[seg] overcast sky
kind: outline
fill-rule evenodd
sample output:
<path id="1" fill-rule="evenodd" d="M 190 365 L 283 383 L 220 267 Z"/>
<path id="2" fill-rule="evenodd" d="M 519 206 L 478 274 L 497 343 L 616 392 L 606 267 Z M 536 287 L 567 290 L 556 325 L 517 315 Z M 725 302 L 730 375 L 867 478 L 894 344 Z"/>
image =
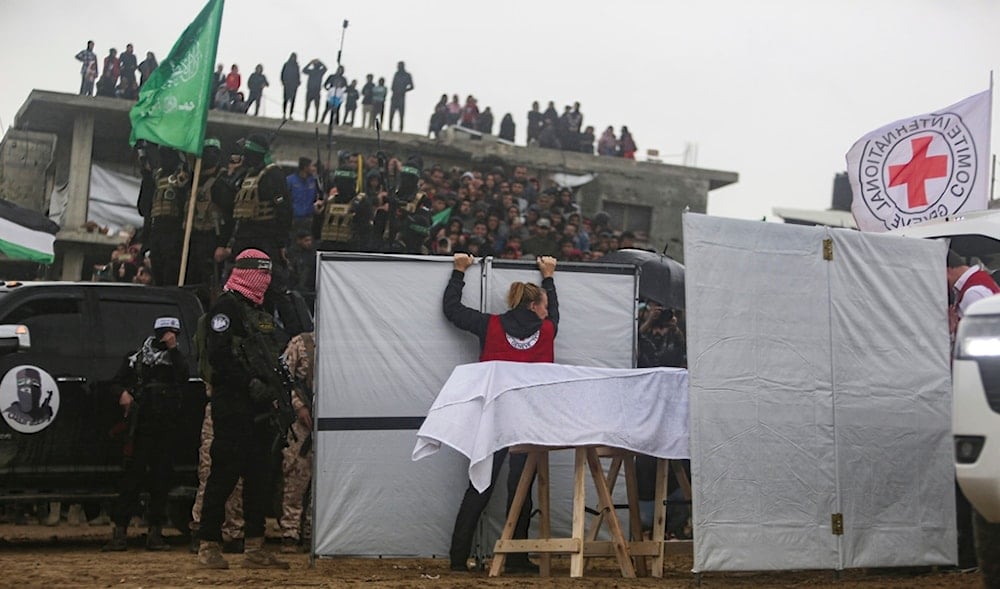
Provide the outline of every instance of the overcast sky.
<path id="1" fill-rule="evenodd" d="M 772 207 L 828 208 L 834 174 L 845 169 L 844 154 L 859 136 L 893 120 L 941 108 L 989 87 L 990 70 L 1000 64 L 1000 3 L 996 0 L 676 0 L 547 2 L 514 0 L 491 3 L 468 0 L 333 2 L 322 0 L 228 0 L 224 14 L 217 62 L 239 65 L 245 80 L 259 62 L 272 85 L 264 91 L 267 115 L 280 117 L 280 69 L 290 52 L 297 52 L 301 66 L 314 56 L 335 65 L 344 19 L 348 19 L 342 59 L 348 78 L 363 82 L 366 72 L 391 79 L 397 61 L 404 60 L 416 86 L 407 99 L 407 132 L 426 132 L 430 112 L 441 93 L 475 96 L 495 113 L 495 129 L 505 112 L 514 114 L 519 144 L 523 143 L 526 114 L 533 100 L 555 101 L 558 109 L 580 100 L 586 126 L 629 126 L 641 151 L 657 148 L 667 162 L 679 164 L 687 144 L 697 144 L 697 166 L 740 173 L 739 183 L 710 193 L 708 213 L 740 218 L 772 217 Z M 48 0 L 4 0 L 0 9 L 0 130 L 6 131 L 32 88 L 76 93 L 79 86 L 79 63 L 72 57 L 93 38 L 99 59 L 132 41 L 140 60 L 151 50 L 162 61 L 181 32 L 205 3 L 201 0 L 174 0 L 164 3 L 107 0 L 72 2 Z M 301 89 L 297 116 L 301 118 L 303 97 Z"/>

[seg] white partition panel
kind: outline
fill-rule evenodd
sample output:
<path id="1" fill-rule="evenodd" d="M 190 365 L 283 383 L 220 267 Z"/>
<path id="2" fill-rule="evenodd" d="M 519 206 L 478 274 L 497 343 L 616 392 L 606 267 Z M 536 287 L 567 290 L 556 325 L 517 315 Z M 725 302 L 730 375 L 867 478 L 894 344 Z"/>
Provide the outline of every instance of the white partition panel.
<path id="1" fill-rule="evenodd" d="M 478 338 L 451 325 L 442 314 L 442 295 L 452 270 L 452 258 L 379 254 L 323 253 L 318 260 L 317 285 L 316 444 L 314 550 L 317 555 L 447 555 L 455 513 L 467 484 L 468 460 L 447 448 L 429 459 L 410 461 L 418 427 L 455 365 L 478 361 Z M 620 266 L 569 264 L 559 266 L 555 278 L 562 315 L 556 347 L 557 362 L 625 368 L 633 364 L 636 277 L 633 269 Z M 491 268 L 488 260 L 466 271 L 463 304 L 497 313 L 504 309 L 487 304 L 483 292 L 505 292 L 511 279 L 540 282 L 539 272 L 530 264 L 500 264 Z M 572 478 L 572 453 L 558 453 L 552 465 L 554 532 L 569 531 L 571 502 L 566 491 Z M 485 516 L 480 551 L 490 552 L 503 520 L 506 468 Z"/>
<path id="2" fill-rule="evenodd" d="M 950 445 L 950 400 L 943 245 L 936 243 L 831 229 L 733 220 L 686 214 L 684 219 L 691 407 L 691 438 L 696 571 L 793 569 L 934 564 L 948 563 L 954 555 L 954 510 Z M 843 521 L 843 534 L 836 533 L 834 522 Z"/>
<path id="3" fill-rule="evenodd" d="M 850 231 L 832 232 L 836 264 L 831 265 L 832 352 L 840 487 L 851 491 L 842 495 L 842 509 L 849 533 L 843 535 L 843 563 L 845 568 L 949 564 L 957 561 L 953 442 L 951 432 L 951 389 L 944 246 L 943 242 Z"/>
<path id="4" fill-rule="evenodd" d="M 829 533 L 830 516 L 835 510 L 835 486 L 832 399 L 829 364 L 829 317 L 825 267 L 813 228 L 782 226 L 781 239 L 774 238 L 772 225 L 684 215 L 688 349 L 691 398 L 691 447 L 696 570 L 744 570 L 751 569 L 836 567 L 836 538 Z"/>

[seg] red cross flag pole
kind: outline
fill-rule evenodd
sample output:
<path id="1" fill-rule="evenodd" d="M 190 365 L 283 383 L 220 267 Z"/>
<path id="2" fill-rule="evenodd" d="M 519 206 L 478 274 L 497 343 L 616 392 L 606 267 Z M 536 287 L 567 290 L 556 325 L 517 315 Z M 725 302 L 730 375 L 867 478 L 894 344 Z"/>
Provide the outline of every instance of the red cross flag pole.
<path id="1" fill-rule="evenodd" d="M 962 212 L 987 209 L 989 200 L 989 173 L 992 84 L 990 89 L 940 110 L 899 120 L 866 134 L 855 143 L 846 155 L 848 174 L 853 193 L 852 210 L 858 228 L 864 231 L 881 232 L 930 219 L 949 216 Z"/>

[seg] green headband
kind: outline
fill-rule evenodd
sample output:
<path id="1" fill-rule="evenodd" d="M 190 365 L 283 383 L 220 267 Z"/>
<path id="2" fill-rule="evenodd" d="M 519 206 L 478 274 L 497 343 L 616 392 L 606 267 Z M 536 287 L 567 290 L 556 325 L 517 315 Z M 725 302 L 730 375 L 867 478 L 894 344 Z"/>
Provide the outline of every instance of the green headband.
<path id="1" fill-rule="evenodd" d="M 266 155 L 268 152 L 268 148 L 249 140 L 244 141 L 244 148 L 249 151 Z"/>
<path id="2" fill-rule="evenodd" d="M 221 144 L 220 140 L 213 138 L 206 138 L 203 143 L 203 147 L 207 148 L 209 147 L 213 147 L 221 150 Z"/>

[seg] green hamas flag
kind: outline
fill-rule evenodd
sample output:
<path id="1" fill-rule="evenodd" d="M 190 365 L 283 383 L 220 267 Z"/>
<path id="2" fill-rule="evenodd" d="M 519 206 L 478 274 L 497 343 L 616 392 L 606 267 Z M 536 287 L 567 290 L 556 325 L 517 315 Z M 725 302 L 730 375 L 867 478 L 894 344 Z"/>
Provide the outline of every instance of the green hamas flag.
<path id="1" fill-rule="evenodd" d="M 449 220 L 452 212 L 452 208 L 447 208 L 436 214 L 432 216 L 432 226 L 445 223 Z"/>
<path id="2" fill-rule="evenodd" d="M 216 57 L 224 0 L 210 0 L 197 17 L 184 31 L 168 55 L 153 72 L 140 90 L 138 102 L 130 111 L 132 127 L 129 143 L 133 145 L 142 139 L 201 157 L 209 103 L 213 92 L 214 78 L 213 67 Z"/>

